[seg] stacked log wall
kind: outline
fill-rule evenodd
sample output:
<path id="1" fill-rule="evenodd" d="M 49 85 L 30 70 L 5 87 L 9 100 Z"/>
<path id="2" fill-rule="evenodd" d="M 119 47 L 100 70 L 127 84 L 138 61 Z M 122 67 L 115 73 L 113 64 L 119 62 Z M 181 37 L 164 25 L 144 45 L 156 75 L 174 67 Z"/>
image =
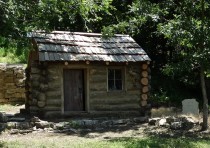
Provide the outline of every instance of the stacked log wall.
<path id="1" fill-rule="evenodd" d="M 61 114 L 62 112 L 62 93 L 63 82 L 62 84 L 63 78 L 63 69 L 62 65 L 49 65 L 48 70 L 48 91 L 46 93 L 46 99 L 45 114 L 47 117 L 47 114 Z"/>
<path id="2" fill-rule="evenodd" d="M 0 63 L 0 103 L 24 103 L 25 101 L 25 70 L 24 65 L 20 64 L 12 64 Z"/>
<path id="3" fill-rule="evenodd" d="M 89 92 L 90 96 L 89 95 L 90 101 L 90 112 L 93 111 L 139 111 L 140 109 L 140 97 L 141 93 L 139 90 L 141 86 L 140 83 L 140 73 L 139 64 L 130 64 L 132 65 L 124 66 L 118 66 L 91 66 L 89 72 L 89 84 L 90 88 Z M 112 68 L 114 67 L 121 68 L 124 80 L 123 85 L 123 90 L 117 91 L 111 91 L 107 90 L 107 70 L 108 68 Z"/>
<path id="4" fill-rule="evenodd" d="M 61 81 L 60 68 L 57 66 L 49 65 L 46 63 L 40 63 L 42 64 L 36 63 L 32 63 L 31 68 L 30 66 L 28 77 L 29 77 L 28 82 L 28 100 L 28 110 L 29 108 L 31 114 L 38 114 L 44 116 L 45 116 L 46 113 L 51 111 L 55 111 L 61 114 Z"/>
<path id="5" fill-rule="evenodd" d="M 140 92 L 141 90 L 141 103 L 140 101 L 141 107 L 141 112 L 146 116 L 150 116 L 151 112 L 150 113 L 151 109 L 151 105 L 149 103 L 149 97 L 151 86 L 150 87 L 151 75 L 151 71 L 149 66 L 149 62 L 145 63 L 142 63 L 141 68 L 140 66 L 141 74 L 141 87 L 142 85 Z"/>
<path id="6" fill-rule="evenodd" d="M 110 65 L 96 64 L 92 63 L 88 65 L 84 63 L 85 64 L 71 64 L 67 65 L 61 64 L 37 64 L 32 64 L 29 74 L 30 81 L 28 81 L 30 87 L 28 89 L 28 101 L 31 114 L 32 113 L 41 113 L 47 115 L 62 114 L 63 108 L 63 78 L 63 69 L 85 69 L 85 75 L 89 75 L 85 79 L 85 83 L 87 91 L 85 95 L 86 97 L 86 106 L 88 106 L 88 111 L 90 112 L 117 111 L 115 112 L 124 111 L 134 111 L 138 112 L 142 111 L 143 113 L 147 110 L 150 86 L 149 84 L 150 78 L 150 70 L 147 63 L 131 63 L 128 65 Z M 121 68 L 123 72 L 123 79 L 124 79 L 122 91 L 108 91 L 107 86 L 107 68 L 116 68 Z"/>

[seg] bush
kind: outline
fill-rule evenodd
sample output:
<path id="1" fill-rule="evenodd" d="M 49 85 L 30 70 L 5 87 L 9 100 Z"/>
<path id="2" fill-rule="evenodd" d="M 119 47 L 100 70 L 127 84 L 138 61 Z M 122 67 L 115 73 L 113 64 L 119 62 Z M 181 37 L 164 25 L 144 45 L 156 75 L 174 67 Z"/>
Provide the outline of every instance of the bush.
<path id="1" fill-rule="evenodd" d="M 150 99 L 153 106 L 153 107 L 166 106 L 170 106 L 181 107 L 181 103 L 183 99 L 197 98 L 198 100 L 202 100 L 199 98 L 202 98 L 201 95 L 200 89 L 196 89 L 198 88 L 194 85 L 187 85 L 186 83 L 178 81 L 180 80 L 178 79 L 174 79 L 170 77 L 166 76 L 162 74 L 153 74 L 152 77 L 151 85 L 152 87 Z"/>
<path id="2" fill-rule="evenodd" d="M 7 63 L 26 63 L 27 61 L 28 54 L 28 50 L 27 45 L 24 44 L 16 40 L 0 37 L 0 62 Z"/>

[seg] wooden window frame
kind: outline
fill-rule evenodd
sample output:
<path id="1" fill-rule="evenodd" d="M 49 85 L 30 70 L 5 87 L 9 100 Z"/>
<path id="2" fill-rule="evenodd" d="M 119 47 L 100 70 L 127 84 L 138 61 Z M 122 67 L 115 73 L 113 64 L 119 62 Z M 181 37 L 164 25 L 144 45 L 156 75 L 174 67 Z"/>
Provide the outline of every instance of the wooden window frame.
<path id="1" fill-rule="evenodd" d="M 121 92 L 125 91 L 125 84 L 126 70 L 124 67 L 108 67 L 107 70 L 107 92 Z M 109 87 L 109 78 L 108 73 L 109 75 L 109 69 L 117 70 L 121 70 L 121 74 L 122 78 L 121 77 L 122 85 L 122 89 L 116 90 L 118 89 L 114 90 L 110 90 Z"/>

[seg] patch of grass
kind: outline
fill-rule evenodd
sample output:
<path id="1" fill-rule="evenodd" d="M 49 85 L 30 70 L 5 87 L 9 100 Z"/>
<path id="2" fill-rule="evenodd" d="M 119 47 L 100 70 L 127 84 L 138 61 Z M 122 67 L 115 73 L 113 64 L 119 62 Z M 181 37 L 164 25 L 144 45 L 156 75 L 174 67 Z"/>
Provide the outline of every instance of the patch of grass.
<path id="1" fill-rule="evenodd" d="M 0 36 L 0 62 L 5 63 L 13 64 L 16 63 L 26 63 L 28 55 L 28 45 L 26 41 L 21 40 L 17 40 L 9 38 L 7 38 Z"/>
<path id="2" fill-rule="evenodd" d="M 24 54 L 20 55 L 16 55 L 15 53 L 15 49 L 16 51 L 17 49 L 13 47 L 8 48 L 10 49 L 2 48 L 0 48 L 0 63 L 7 63 L 11 64 L 18 63 L 24 63 L 26 62 L 26 58 Z"/>
<path id="3" fill-rule="evenodd" d="M 38 135 L 35 137 L 29 136 L 27 135 L 23 137 L 19 136 L 12 139 L 5 139 L 5 140 L 0 142 L 0 143 L 2 147 L 15 148 L 20 148 L 24 147 L 37 148 L 37 147 L 42 148 L 55 148 L 59 147 L 66 148 L 123 148 L 124 146 L 123 142 L 112 142 L 101 140 L 84 138 L 82 137 L 74 137 L 66 135 L 62 135 L 52 136 L 48 137 L 48 136 L 39 137 L 39 135 Z"/>
<path id="4" fill-rule="evenodd" d="M 181 148 L 179 147 L 188 148 L 200 148 L 200 147 L 204 148 L 210 145 L 210 141 L 208 140 L 200 140 L 185 138 L 164 138 L 150 137 L 146 137 L 148 138 L 141 139 L 129 138 L 125 138 L 114 140 L 113 141 L 121 142 L 125 143 L 124 147 L 127 148 Z"/>
<path id="5" fill-rule="evenodd" d="M 31 135 L 33 136 L 28 135 L 22 136 L 24 135 L 18 136 L 18 135 L 12 138 L 8 137 L 1 141 L 0 144 L 1 147 L 17 148 L 28 147 L 33 148 L 37 147 L 46 148 L 51 147 L 49 148 L 61 147 L 65 148 L 69 147 L 74 148 L 84 148 L 82 147 L 89 148 L 178 148 L 182 147 L 187 148 L 208 148 L 210 144 L 209 140 L 200 139 L 184 138 L 161 138 L 155 137 L 133 138 L 120 138 L 108 140 L 91 139 L 89 138 L 66 135 L 61 135 L 63 134 L 59 135 L 53 135 L 49 136 L 43 135 L 42 136 L 38 135 Z"/>

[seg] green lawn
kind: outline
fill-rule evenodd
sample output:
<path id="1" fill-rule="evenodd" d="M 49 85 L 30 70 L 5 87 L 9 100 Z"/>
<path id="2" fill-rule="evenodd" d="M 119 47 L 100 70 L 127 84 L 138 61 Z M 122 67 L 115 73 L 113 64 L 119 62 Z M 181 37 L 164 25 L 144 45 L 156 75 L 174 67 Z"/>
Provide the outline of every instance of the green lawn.
<path id="1" fill-rule="evenodd" d="M 209 148 L 210 146 L 210 140 L 195 139 L 187 138 L 155 138 L 151 137 L 143 138 L 121 138 L 104 140 L 100 139 L 88 138 L 74 136 L 62 135 L 58 136 L 54 136 L 32 137 L 26 135 L 10 139 L 10 138 L 2 140 L 0 143 L 0 147 L 17 148 L 22 148 L 26 147 L 35 148 L 39 147 L 44 148 L 49 148 L 47 147 L 54 148 L 60 147 L 67 148 L 67 147 L 74 148 Z"/>
<path id="2" fill-rule="evenodd" d="M 126 148 L 161 148 L 209 148 L 210 146 L 210 141 L 208 140 L 195 139 L 187 138 L 161 138 L 147 137 L 149 138 L 141 139 L 136 139 L 132 138 L 128 139 L 121 139 L 116 141 L 120 142 L 124 142 L 125 143 L 124 146 Z"/>

